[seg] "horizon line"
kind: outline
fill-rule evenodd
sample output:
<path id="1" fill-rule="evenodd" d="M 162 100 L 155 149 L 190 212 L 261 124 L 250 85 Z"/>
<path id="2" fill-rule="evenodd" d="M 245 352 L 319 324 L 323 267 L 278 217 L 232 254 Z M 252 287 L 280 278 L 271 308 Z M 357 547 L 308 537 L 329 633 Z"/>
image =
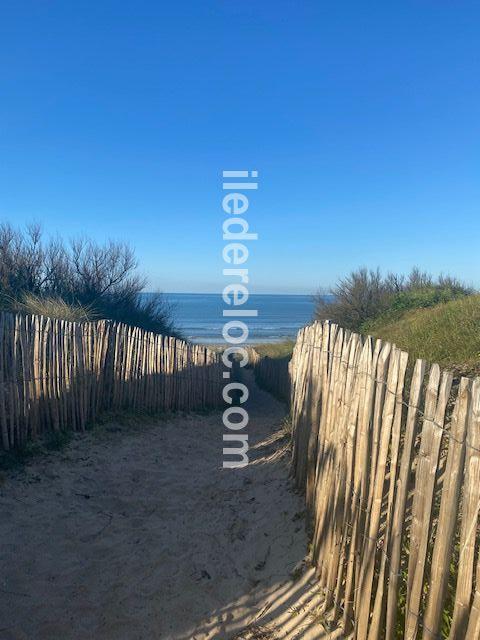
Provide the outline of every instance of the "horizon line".
<path id="1" fill-rule="evenodd" d="M 189 295 L 216 295 L 221 296 L 223 292 L 190 291 L 168 291 L 164 290 L 158 291 L 145 290 L 141 293 L 151 293 L 153 294 L 158 293 L 162 294 Z M 268 295 L 275 296 L 273 295 L 294 296 L 316 296 L 320 292 L 300 293 L 270 292 L 254 292 L 249 294 L 250 296 L 261 295 Z M 330 292 L 325 291 L 320 293 L 322 295 L 331 295 Z"/>

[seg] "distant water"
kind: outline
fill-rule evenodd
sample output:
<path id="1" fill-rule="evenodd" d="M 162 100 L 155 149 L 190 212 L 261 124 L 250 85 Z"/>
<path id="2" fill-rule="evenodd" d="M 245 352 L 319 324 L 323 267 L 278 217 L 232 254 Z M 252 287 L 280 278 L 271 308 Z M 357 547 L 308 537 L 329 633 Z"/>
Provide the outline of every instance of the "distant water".
<path id="1" fill-rule="evenodd" d="M 243 306 L 238 308 L 258 309 L 258 317 L 244 318 L 249 328 L 249 342 L 253 343 L 281 341 L 294 338 L 299 329 L 312 321 L 314 313 L 314 301 L 313 296 L 305 295 L 277 295 L 251 294 L 247 303 Z M 226 321 L 221 314 L 226 307 L 221 296 L 216 294 L 180 294 L 170 293 L 164 295 L 172 306 L 176 325 L 187 339 L 196 342 L 211 344 L 222 342 L 222 327 Z"/>

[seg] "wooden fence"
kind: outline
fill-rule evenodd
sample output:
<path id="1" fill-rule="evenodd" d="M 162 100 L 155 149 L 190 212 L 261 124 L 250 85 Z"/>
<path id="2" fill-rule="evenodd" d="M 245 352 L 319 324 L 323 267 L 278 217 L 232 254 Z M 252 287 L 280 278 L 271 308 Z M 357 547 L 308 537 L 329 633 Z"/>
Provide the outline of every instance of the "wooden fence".
<path id="1" fill-rule="evenodd" d="M 69 429 L 81 431 L 103 410 L 139 409 L 147 411 L 190 410 L 221 405 L 221 361 L 215 353 L 199 345 L 193 345 L 171 337 L 163 336 L 125 325 L 106 321 L 80 324 L 37 316 L 27 316 L 2 313 L 0 319 L 0 423 L 2 447 L 7 450 L 23 444 L 28 440 L 48 431 L 58 431 Z"/>
<path id="2" fill-rule="evenodd" d="M 293 433 L 293 472 L 297 488 L 305 492 L 309 525 L 311 529 L 313 559 L 325 601 L 325 609 L 355 640 L 423 639 L 480 640 L 480 532 L 479 523 L 480 493 L 480 378 L 455 380 L 435 364 L 428 369 L 425 362 L 408 363 L 408 355 L 391 344 L 356 335 L 327 322 L 314 324 L 300 331 L 290 366 Z"/>
<path id="3" fill-rule="evenodd" d="M 260 357 L 257 351 L 253 350 L 253 357 L 249 358 L 255 373 L 255 380 L 260 387 L 270 392 L 278 398 L 287 402 L 290 402 L 291 389 L 289 373 L 290 356 L 280 358 Z"/>

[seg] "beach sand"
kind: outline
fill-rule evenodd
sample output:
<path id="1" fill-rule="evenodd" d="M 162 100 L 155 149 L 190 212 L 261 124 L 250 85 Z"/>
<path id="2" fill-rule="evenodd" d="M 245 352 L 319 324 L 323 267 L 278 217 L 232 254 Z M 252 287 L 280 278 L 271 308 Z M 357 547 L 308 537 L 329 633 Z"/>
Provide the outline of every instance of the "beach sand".
<path id="1" fill-rule="evenodd" d="M 288 474 L 288 440 L 282 427 L 285 407 L 258 389 L 249 402 L 250 462 L 246 469 L 222 470 L 222 414 L 177 416 L 148 423 L 113 423 L 76 437 L 64 450 L 36 458 L 23 469 L 8 473 L 0 490 L 0 535 L 2 551 L 0 593 L 0 639 L 5 640 L 196 640 L 242 638 L 304 638 L 309 640 L 334 638 L 312 619 L 319 598 L 311 569 L 303 569 L 306 544 L 303 497 L 294 494 Z"/>

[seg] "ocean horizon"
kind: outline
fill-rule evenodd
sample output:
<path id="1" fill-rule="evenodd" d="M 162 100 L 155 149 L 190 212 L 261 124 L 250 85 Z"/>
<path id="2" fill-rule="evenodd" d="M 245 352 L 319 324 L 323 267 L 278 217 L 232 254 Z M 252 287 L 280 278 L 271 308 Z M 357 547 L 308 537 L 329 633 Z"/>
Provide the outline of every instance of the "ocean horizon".
<path id="1" fill-rule="evenodd" d="M 278 342 L 295 338 L 300 328 L 314 320 L 315 296 L 300 294 L 251 294 L 245 308 L 258 310 L 258 317 L 248 317 L 245 321 L 249 328 L 249 344 L 269 342 Z M 163 295 L 171 307 L 175 326 L 187 340 L 199 343 L 214 344 L 223 342 L 222 329 L 226 321 L 222 314 L 226 307 L 221 294 L 211 293 L 164 293 Z"/>

